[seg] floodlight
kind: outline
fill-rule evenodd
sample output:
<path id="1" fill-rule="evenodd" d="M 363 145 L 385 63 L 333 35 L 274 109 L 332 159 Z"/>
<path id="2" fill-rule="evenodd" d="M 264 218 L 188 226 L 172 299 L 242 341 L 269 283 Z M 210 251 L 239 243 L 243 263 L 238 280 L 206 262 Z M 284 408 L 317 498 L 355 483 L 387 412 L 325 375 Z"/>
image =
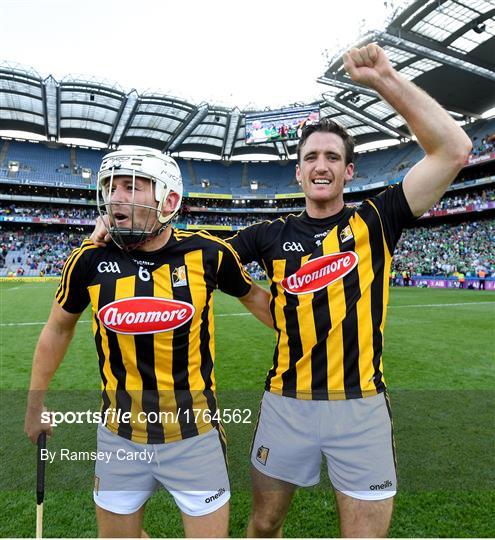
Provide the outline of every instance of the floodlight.
<path id="1" fill-rule="evenodd" d="M 20 165 L 18 161 L 9 161 L 8 168 L 9 172 L 15 173 L 19 171 Z"/>

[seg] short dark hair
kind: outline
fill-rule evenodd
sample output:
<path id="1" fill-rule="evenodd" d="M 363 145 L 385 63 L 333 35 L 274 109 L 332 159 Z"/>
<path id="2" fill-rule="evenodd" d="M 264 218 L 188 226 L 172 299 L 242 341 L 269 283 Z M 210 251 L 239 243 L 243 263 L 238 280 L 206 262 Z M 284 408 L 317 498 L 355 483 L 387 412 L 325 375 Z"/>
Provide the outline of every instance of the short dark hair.
<path id="1" fill-rule="evenodd" d="M 316 132 L 336 133 L 343 141 L 345 150 L 345 161 L 347 165 L 354 161 L 354 140 L 350 134 L 341 126 L 328 117 L 322 117 L 318 122 L 312 123 L 308 123 L 303 127 L 300 139 L 297 148 L 297 162 L 300 163 L 301 155 L 301 151 L 309 136 Z"/>

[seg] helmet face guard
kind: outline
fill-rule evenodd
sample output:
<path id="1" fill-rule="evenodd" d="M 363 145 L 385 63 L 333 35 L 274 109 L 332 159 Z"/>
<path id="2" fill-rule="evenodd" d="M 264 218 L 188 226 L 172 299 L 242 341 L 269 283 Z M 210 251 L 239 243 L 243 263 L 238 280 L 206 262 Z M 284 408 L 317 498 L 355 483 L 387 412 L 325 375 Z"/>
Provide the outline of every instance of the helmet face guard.
<path id="1" fill-rule="evenodd" d="M 107 229 L 113 240 L 121 249 L 131 250 L 136 248 L 158 235 L 180 210 L 183 191 L 182 180 L 179 167 L 172 158 L 152 149 L 137 147 L 131 147 L 106 154 L 102 162 L 97 181 L 97 205 L 100 216 L 108 216 L 108 222 Z M 115 177 L 127 176 L 132 179 L 132 194 L 130 199 L 125 202 L 111 201 L 115 183 Z M 155 206 L 136 203 L 136 178 L 149 180 L 150 195 L 149 200 L 155 201 Z M 162 210 L 170 192 L 174 192 L 179 196 L 176 205 L 168 215 L 163 215 Z M 131 222 L 130 228 L 119 226 L 116 219 L 120 213 L 130 216 Z M 136 223 L 136 211 L 139 211 L 141 218 L 140 223 Z"/>

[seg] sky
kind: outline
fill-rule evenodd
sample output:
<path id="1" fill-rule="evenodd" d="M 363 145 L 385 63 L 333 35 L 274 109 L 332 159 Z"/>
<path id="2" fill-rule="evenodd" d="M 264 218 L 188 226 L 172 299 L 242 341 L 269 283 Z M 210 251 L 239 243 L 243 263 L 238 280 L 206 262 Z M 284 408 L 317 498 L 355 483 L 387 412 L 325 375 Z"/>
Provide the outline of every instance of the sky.
<path id="1" fill-rule="evenodd" d="M 224 0 L 0 0 L 0 61 L 34 68 L 43 78 L 51 74 L 58 81 L 69 75 L 79 75 L 102 82 L 118 83 L 126 92 L 135 89 L 140 93 L 151 90 L 181 98 L 196 104 L 207 102 L 211 105 L 245 108 L 274 108 L 295 103 L 307 103 L 320 99 L 326 87 L 314 81 L 325 73 L 329 58 L 355 40 L 365 29 L 382 28 L 390 6 L 405 3 L 400 0 L 250 0 L 246 1 Z"/>

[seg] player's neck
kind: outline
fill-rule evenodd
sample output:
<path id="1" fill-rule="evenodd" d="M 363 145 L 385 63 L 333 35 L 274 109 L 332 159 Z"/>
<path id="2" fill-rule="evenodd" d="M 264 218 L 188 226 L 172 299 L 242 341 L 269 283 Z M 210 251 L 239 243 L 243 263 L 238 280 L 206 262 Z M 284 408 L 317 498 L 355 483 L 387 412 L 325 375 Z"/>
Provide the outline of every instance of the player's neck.
<path id="1" fill-rule="evenodd" d="M 319 202 L 321 201 L 314 201 L 306 199 L 306 212 L 309 217 L 316 219 L 323 219 L 334 216 L 340 212 L 344 207 L 344 202 L 342 197 L 341 199 L 329 201 Z"/>
<path id="2" fill-rule="evenodd" d="M 152 239 L 140 246 L 138 250 L 148 252 L 156 251 L 162 248 L 166 245 L 170 238 L 172 233 L 172 228 L 169 224 L 162 232 Z"/>

